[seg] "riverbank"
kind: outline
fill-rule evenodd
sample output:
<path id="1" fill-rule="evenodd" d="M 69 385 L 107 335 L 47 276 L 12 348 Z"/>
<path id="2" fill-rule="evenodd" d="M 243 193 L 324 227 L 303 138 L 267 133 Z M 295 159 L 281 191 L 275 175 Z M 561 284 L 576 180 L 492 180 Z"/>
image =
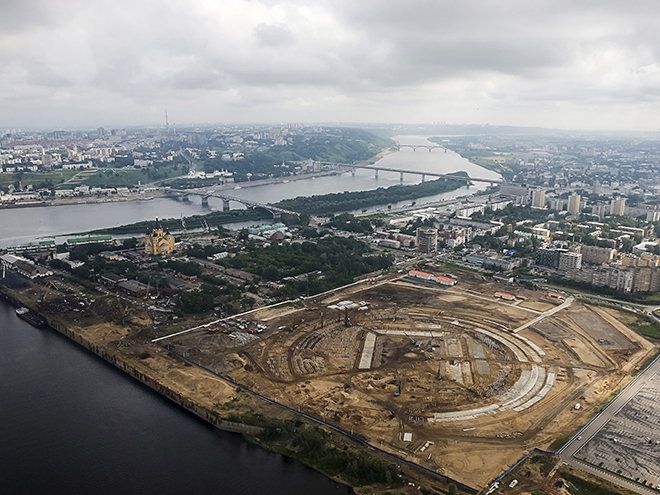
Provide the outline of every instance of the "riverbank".
<path id="1" fill-rule="evenodd" d="M 121 195 L 103 196 L 81 196 L 52 199 L 46 199 L 39 201 L 5 202 L 0 204 L 0 209 L 28 208 L 32 207 L 61 206 L 87 204 L 120 203 L 134 201 L 146 201 L 158 198 L 168 197 L 167 193 L 156 187 L 168 187 L 164 186 L 146 186 L 138 192 L 129 192 Z M 214 184 L 210 183 L 202 187 L 211 187 L 215 190 L 222 191 L 228 191 L 238 189 L 244 189 L 275 184 L 292 182 L 303 180 L 340 174 L 338 171 L 324 171 L 291 176 L 263 179 L 236 183 Z M 183 176 L 176 179 L 184 179 L 188 176 Z"/>
<path id="2" fill-rule="evenodd" d="M 152 344 L 150 340 L 153 324 L 146 314 L 131 311 L 132 323 L 127 327 L 106 318 L 99 318 L 99 313 L 105 311 L 106 317 L 112 316 L 114 297 L 89 299 L 91 295 L 76 294 L 83 309 L 63 312 L 43 311 L 43 303 L 38 302 L 44 289 L 36 285 L 24 284 L 15 288 L 0 283 L 0 295 L 14 305 L 26 306 L 43 316 L 53 329 L 135 379 L 218 429 L 240 433 L 248 440 L 267 449 L 299 460 L 338 482 L 351 485 L 360 493 L 381 493 L 393 487 L 402 485 L 396 476 L 393 482 L 383 485 L 386 479 L 392 479 L 392 475 L 366 483 L 361 481 L 361 473 L 341 470 L 326 464 L 315 452 L 322 452 L 329 459 L 341 459 L 348 467 L 354 460 L 359 465 L 370 465 L 369 473 L 389 468 L 392 459 L 375 454 L 360 443 L 333 430 L 322 427 L 311 418 L 275 406 L 257 394 L 230 381 L 230 374 L 224 378 L 192 364 L 185 358 L 172 353 L 166 348 Z M 323 449 L 309 449 L 304 445 L 323 437 Z M 61 296 L 71 300 L 71 294 L 53 293 L 49 297 L 52 306 Z M 434 485 L 441 483 L 434 479 Z"/>

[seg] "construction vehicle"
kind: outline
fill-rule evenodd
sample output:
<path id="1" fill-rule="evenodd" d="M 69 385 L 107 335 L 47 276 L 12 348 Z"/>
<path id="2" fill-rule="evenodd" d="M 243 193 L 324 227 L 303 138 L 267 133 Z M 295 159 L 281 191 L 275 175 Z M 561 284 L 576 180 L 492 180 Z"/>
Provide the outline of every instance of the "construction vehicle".
<path id="1" fill-rule="evenodd" d="M 401 374 L 402 373 L 398 372 L 398 388 L 396 392 L 394 393 L 394 397 L 399 397 L 401 393 Z"/>

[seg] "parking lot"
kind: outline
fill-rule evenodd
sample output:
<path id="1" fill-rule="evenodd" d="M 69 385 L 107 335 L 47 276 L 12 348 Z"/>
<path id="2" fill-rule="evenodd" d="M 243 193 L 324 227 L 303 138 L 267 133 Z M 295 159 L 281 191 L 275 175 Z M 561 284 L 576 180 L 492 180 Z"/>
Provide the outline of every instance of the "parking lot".
<path id="1" fill-rule="evenodd" d="M 645 385 L 621 407 L 594 436 L 586 441 L 574 456 L 596 466 L 642 484 L 656 488 L 660 482 L 660 410 L 657 406 L 657 401 L 660 394 L 660 371 L 647 378 Z"/>

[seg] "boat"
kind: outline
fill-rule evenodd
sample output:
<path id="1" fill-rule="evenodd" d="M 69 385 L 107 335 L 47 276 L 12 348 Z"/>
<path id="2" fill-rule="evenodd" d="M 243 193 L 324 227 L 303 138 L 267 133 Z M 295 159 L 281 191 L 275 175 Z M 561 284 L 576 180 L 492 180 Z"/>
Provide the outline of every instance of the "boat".
<path id="1" fill-rule="evenodd" d="M 20 318 L 34 326 L 38 328 L 43 328 L 46 326 L 46 322 L 44 318 L 29 309 L 25 307 L 21 307 L 16 309 L 16 315 Z"/>
<path id="2" fill-rule="evenodd" d="M 241 186 L 235 186 L 234 189 L 237 190 L 241 189 Z"/>

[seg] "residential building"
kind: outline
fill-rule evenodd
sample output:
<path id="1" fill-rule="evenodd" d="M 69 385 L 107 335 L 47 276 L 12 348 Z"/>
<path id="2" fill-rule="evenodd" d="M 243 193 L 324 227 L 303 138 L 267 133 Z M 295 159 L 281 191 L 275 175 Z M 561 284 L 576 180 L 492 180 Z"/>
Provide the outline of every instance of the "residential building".
<path id="1" fill-rule="evenodd" d="M 578 253 L 570 252 L 561 252 L 559 256 L 558 267 L 559 270 L 563 270 L 580 269 L 582 264 L 582 254 Z"/>
<path id="2" fill-rule="evenodd" d="M 541 190 L 535 190 L 532 194 L 532 207 L 540 208 L 544 208 L 545 206 L 545 191 Z"/>
<path id="3" fill-rule="evenodd" d="M 425 253 L 437 253 L 438 232 L 436 228 L 427 228 L 419 227 L 416 231 L 416 243 L 415 243 L 417 251 Z"/>
<path id="4" fill-rule="evenodd" d="M 572 215 L 576 215 L 580 213 L 581 209 L 580 205 L 581 201 L 581 196 L 578 194 L 574 194 L 569 197 L 568 208 L 568 213 Z"/>
<path id="5" fill-rule="evenodd" d="M 620 199 L 616 199 L 611 201 L 610 210 L 610 214 L 613 215 L 621 216 L 625 215 L 625 206 L 626 200 L 627 199 L 624 198 Z"/>
<path id="6" fill-rule="evenodd" d="M 466 231 L 464 228 L 448 225 L 450 226 L 444 226 L 443 225 L 444 229 L 438 231 L 438 241 L 447 244 L 448 247 L 454 248 L 465 243 L 466 241 Z"/>
<path id="7" fill-rule="evenodd" d="M 612 248 L 599 247 L 595 246 L 582 245 L 579 249 L 582 256 L 582 261 L 586 263 L 598 264 L 609 263 L 613 260 L 616 250 Z"/>
<path id="8" fill-rule="evenodd" d="M 537 250 L 536 259 L 536 264 L 538 265 L 551 267 L 555 268 L 559 268 L 559 261 L 561 253 L 565 253 L 569 252 L 565 249 L 557 249 L 553 247 L 542 247 Z"/>

